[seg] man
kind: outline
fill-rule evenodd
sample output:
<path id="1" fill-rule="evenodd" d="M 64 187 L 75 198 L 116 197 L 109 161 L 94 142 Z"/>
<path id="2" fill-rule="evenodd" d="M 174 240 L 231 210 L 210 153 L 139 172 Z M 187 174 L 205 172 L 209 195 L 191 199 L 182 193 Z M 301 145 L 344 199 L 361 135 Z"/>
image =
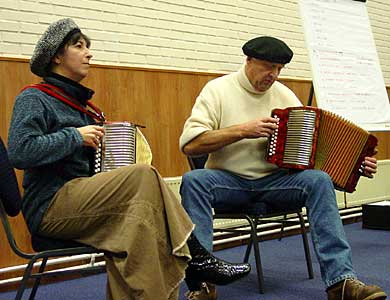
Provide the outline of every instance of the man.
<path id="1" fill-rule="evenodd" d="M 106 257 L 108 279 L 107 290 L 107 299 L 126 300 L 177 299 L 179 285 L 186 271 L 190 278 L 221 284 L 227 284 L 248 274 L 251 266 L 244 264 L 232 264 L 219 260 L 206 251 L 192 235 L 193 224 L 175 196 L 165 184 L 155 168 L 145 164 L 135 164 L 90 176 L 90 160 L 105 133 L 102 126 L 98 126 L 102 116 L 99 110 L 90 102 L 94 92 L 80 83 L 88 75 L 92 56 L 89 48 L 91 42 L 72 19 L 66 18 L 52 23 L 38 41 L 30 62 L 31 71 L 44 79 L 42 84 L 27 87 L 16 97 L 8 139 L 9 157 L 15 167 L 24 170 L 24 193 L 22 210 L 31 233 L 61 239 L 75 240 L 113 253 L 126 252 L 126 257 Z M 96 109 L 93 114 L 90 109 Z"/>
<path id="2" fill-rule="evenodd" d="M 328 300 L 354 300 L 385 299 L 386 295 L 378 286 L 367 286 L 358 281 L 351 260 L 351 249 L 346 239 L 339 213 L 332 181 L 326 173 L 316 170 L 289 173 L 264 160 L 267 140 L 277 127 L 277 120 L 270 117 L 272 109 L 302 105 L 300 101 L 287 87 L 276 81 L 283 67 L 292 60 L 293 52 L 283 41 L 272 37 L 263 36 L 255 38 L 244 44 L 243 51 L 247 57 L 245 63 L 239 71 L 213 80 L 206 84 L 197 99 L 190 116 L 186 122 L 180 140 L 180 148 L 186 155 L 193 156 L 204 154 L 210 154 L 205 169 L 188 172 L 183 177 L 181 192 L 183 206 L 196 226 L 194 234 L 206 249 L 212 251 L 212 208 L 237 207 L 258 202 L 276 209 L 291 209 L 305 206 L 307 208 L 314 248 L 321 267 L 321 274 L 327 290 Z M 366 157 L 364 175 L 371 178 L 376 171 L 376 158 Z M 217 299 L 205 296 L 206 292 L 200 288 L 196 293 L 203 296 L 195 299 Z M 240 199 L 240 203 L 234 202 Z"/>

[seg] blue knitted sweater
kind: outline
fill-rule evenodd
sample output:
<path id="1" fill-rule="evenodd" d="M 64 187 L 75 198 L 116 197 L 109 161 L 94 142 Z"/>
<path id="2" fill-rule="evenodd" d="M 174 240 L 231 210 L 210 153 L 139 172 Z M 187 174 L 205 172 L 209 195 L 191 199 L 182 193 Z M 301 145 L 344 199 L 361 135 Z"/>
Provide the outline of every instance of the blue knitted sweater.
<path id="1" fill-rule="evenodd" d="M 54 194 L 68 181 L 78 177 L 90 176 L 90 161 L 93 156 L 93 148 L 83 146 L 83 138 L 76 128 L 96 123 L 93 119 L 51 96 L 39 90 L 29 87 L 17 96 L 14 106 L 8 139 L 8 148 L 10 161 L 16 168 L 24 170 L 23 186 L 24 192 L 22 210 L 30 232 L 37 233 L 43 216 Z M 93 91 L 77 83 L 56 74 L 52 74 L 48 77 L 44 78 L 45 82 L 57 86 L 84 105 L 93 96 Z"/>

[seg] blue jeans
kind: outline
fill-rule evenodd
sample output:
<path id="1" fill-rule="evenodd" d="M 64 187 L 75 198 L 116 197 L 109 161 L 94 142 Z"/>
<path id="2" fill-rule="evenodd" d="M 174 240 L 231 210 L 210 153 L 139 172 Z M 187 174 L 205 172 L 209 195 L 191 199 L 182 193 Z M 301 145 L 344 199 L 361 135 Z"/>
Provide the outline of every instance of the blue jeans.
<path id="1" fill-rule="evenodd" d="M 306 207 L 309 221 L 311 234 L 315 252 L 320 265 L 322 278 L 327 288 L 345 278 L 357 278 L 352 266 L 351 250 L 346 238 L 337 205 L 335 193 L 332 181 L 326 173 L 316 170 L 308 170 L 290 173 L 282 169 L 268 176 L 255 180 L 249 180 L 221 170 L 199 169 L 184 174 L 180 191 L 183 206 L 196 226 L 194 234 L 205 248 L 212 252 L 213 227 L 212 208 L 224 208 L 229 207 L 233 210 L 246 205 L 255 205 L 265 206 L 273 210 L 285 210 Z"/>

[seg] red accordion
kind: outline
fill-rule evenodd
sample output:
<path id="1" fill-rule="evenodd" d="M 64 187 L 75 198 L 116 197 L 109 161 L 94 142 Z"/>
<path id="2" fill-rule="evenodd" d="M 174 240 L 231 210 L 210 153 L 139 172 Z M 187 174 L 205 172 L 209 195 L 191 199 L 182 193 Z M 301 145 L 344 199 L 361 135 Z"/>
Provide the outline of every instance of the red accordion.
<path id="1" fill-rule="evenodd" d="M 363 169 L 364 157 L 374 155 L 377 144 L 377 138 L 358 126 L 347 120 L 331 112 L 317 108 L 308 106 L 304 107 L 291 107 L 284 109 L 274 109 L 271 116 L 278 119 L 278 128 L 269 139 L 266 154 L 266 160 L 271 163 L 283 168 L 302 169 L 318 169 L 328 173 L 337 189 L 349 192 L 353 192 L 362 173 Z"/>

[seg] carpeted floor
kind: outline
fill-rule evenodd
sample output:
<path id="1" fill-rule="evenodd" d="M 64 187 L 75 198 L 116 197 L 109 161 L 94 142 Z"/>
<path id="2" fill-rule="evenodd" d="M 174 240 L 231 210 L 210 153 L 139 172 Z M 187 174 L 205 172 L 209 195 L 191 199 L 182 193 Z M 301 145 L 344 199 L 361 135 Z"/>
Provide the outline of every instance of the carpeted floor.
<path id="1" fill-rule="evenodd" d="M 285 238 L 280 241 L 274 240 L 262 242 L 260 246 L 265 280 L 265 294 L 259 294 L 253 256 L 250 261 L 253 267 L 251 274 L 247 277 L 230 285 L 218 288 L 219 300 L 325 300 L 326 296 L 320 275 L 319 266 L 312 250 L 312 254 L 315 279 L 308 279 L 302 243 L 300 235 Z M 344 226 L 353 250 L 353 259 L 355 268 L 361 280 L 367 283 L 374 283 L 379 285 L 390 295 L 390 231 L 383 231 L 362 229 L 361 222 Z M 105 300 L 106 274 L 101 274 L 80 279 L 42 286 L 38 289 L 36 300 L 67 300 L 71 299 L 78 300 Z M 241 261 L 245 251 L 245 247 L 237 247 L 230 249 L 216 252 L 215 255 L 228 261 L 237 262 Z M 0 293 L 0 300 L 14 299 L 15 292 Z M 184 294 L 186 290 L 185 284 L 181 284 L 180 300 L 185 300 Z"/>

